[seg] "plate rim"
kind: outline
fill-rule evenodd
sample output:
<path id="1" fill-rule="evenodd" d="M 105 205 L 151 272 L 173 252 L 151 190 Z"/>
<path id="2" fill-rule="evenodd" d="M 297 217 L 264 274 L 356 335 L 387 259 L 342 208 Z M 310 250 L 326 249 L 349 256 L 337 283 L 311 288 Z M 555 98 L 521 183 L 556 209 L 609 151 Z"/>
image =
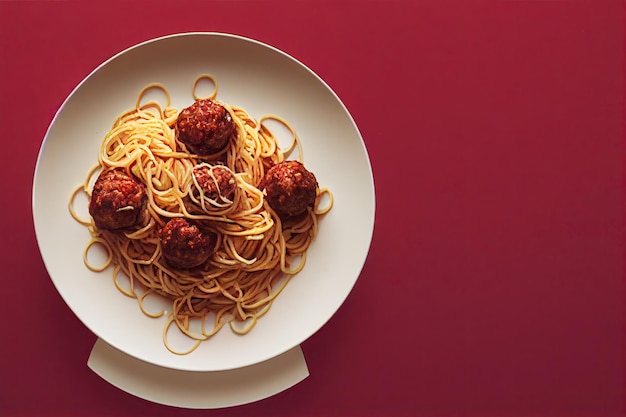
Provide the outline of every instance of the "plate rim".
<path id="1" fill-rule="evenodd" d="M 93 334 L 98 337 L 102 337 L 76 313 L 59 289 L 51 271 L 42 247 L 41 237 L 42 231 L 37 218 L 37 183 L 41 173 L 41 162 L 51 131 L 68 103 L 76 94 L 95 74 L 115 60 L 136 49 L 155 43 L 174 38 L 178 38 L 198 36 L 205 37 L 230 38 L 249 43 L 268 49 L 295 63 L 315 78 L 343 109 L 359 139 L 364 152 L 369 176 L 368 188 L 371 193 L 371 215 L 368 219 L 367 230 L 367 246 L 359 269 L 355 272 L 356 278 L 352 281 L 348 290 L 337 307 L 319 326 L 311 330 L 305 338 L 294 345 L 286 343 L 283 350 L 277 351 L 271 356 L 240 366 L 211 369 L 217 371 L 235 369 L 256 364 L 273 358 L 299 345 L 311 337 L 327 324 L 340 308 L 353 290 L 362 273 L 370 253 L 373 239 L 376 211 L 376 192 L 371 160 L 362 134 L 352 115 L 335 91 L 314 71 L 298 59 L 274 46 L 254 38 L 226 32 L 206 31 L 191 31 L 185 32 L 173 33 L 145 40 L 125 48 L 114 54 L 91 70 L 70 92 L 60 105 L 49 123 L 38 150 L 32 182 L 31 203 L 32 217 L 38 249 L 45 266 L 48 277 L 65 304 L 76 318 Z M 167 366 L 159 363 L 155 363 L 124 351 L 124 353 L 137 358 L 160 366 L 189 371 L 206 372 L 208 369 L 190 369 L 185 367 Z"/>

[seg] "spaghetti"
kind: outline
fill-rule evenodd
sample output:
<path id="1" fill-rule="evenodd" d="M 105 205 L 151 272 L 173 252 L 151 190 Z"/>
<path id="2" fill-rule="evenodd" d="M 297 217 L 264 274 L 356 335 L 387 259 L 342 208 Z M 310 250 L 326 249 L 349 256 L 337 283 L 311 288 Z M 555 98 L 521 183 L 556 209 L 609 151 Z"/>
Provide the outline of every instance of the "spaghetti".
<path id="1" fill-rule="evenodd" d="M 308 248 L 317 234 L 318 218 L 332 208 L 332 193 L 326 188 L 317 188 L 315 204 L 302 215 L 295 218 L 282 219 L 271 206 L 259 185 L 270 168 L 286 160 L 295 148 L 301 163 L 303 157 L 301 143 L 293 127 L 284 119 L 271 115 L 256 120 L 240 107 L 221 102 L 235 123 L 236 133 L 223 150 L 208 156 L 194 154 L 176 137 L 175 126 L 180 111 L 171 106 L 169 90 L 162 84 L 149 84 L 140 91 L 135 107 L 119 116 L 101 143 L 97 164 L 89 171 L 83 184 L 76 188 L 69 202 L 70 215 L 88 228 L 92 238 L 85 247 L 84 261 L 88 269 L 99 272 L 110 268 L 115 286 L 126 295 L 137 299 L 141 310 L 150 317 L 168 316 L 163 334 L 165 346 L 175 354 L 188 354 L 228 324 L 232 331 L 241 334 L 249 332 L 260 317 L 267 313 L 272 303 L 293 276 L 304 268 Z M 109 230 L 98 228 L 93 219 L 81 219 L 74 208 L 75 196 L 81 192 L 91 199 L 96 174 L 111 169 L 123 170 L 146 187 L 147 206 L 132 228 Z M 158 232 L 170 219 L 179 217 L 191 221 L 216 235 L 215 247 L 208 260 L 197 267 L 186 269 L 173 268 L 164 255 Z M 208 194 L 194 174 L 194 169 L 203 169 L 206 177 L 219 185 L 218 174 L 228 174 L 234 189 L 231 196 L 218 187 L 216 194 Z M 292 142 L 287 149 L 281 150 L 274 135 L 264 125 L 265 120 L 274 120 L 284 125 L 292 134 Z M 182 352 L 174 349 L 168 341 L 168 334 L 174 326 L 194 341 L 190 349 Z M 158 294 L 172 301 L 171 312 L 149 312 L 144 303 L 149 294 Z M 103 265 L 92 265 L 86 255 L 95 244 L 105 247 L 107 258 Z M 213 82 L 214 90 L 208 99 L 215 100 L 217 93 L 217 81 L 210 75 L 202 75 L 193 82 L 192 93 L 195 101 L 201 100 L 195 90 L 202 79 Z M 142 103 L 148 90 L 159 89 L 168 97 L 164 108 L 156 100 Z M 200 330 L 192 330 L 192 322 L 201 322 Z M 327 195 L 329 202 L 322 207 L 322 195 Z M 128 280 L 126 286 L 121 283 L 122 278 Z M 135 210 L 130 206 L 119 209 Z"/>

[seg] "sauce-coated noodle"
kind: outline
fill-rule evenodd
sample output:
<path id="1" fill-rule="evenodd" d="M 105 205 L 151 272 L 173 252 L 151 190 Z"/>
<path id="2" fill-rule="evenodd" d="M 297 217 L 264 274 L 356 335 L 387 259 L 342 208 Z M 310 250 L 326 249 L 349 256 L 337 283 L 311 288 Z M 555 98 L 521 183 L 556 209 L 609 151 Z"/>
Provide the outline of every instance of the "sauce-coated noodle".
<path id="1" fill-rule="evenodd" d="M 144 304 L 146 296 L 155 293 L 170 299 L 172 307 L 168 313 L 163 334 L 165 346 L 175 354 L 191 353 L 200 343 L 218 332 L 227 322 L 234 333 L 243 334 L 249 332 L 260 317 L 267 313 L 273 301 L 288 283 L 290 278 L 304 267 L 308 248 L 317 233 L 318 217 L 328 212 L 334 203 L 329 189 L 319 188 L 315 206 L 297 220 L 283 222 L 267 203 L 258 185 L 270 167 L 283 161 L 296 148 L 302 161 L 302 146 L 294 129 L 286 120 L 272 115 L 255 120 L 242 108 L 219 102 L 227 109 L 236 125 L 236 134 L 223 151 L 209 157 L 192 154 L 177 140 L 174 127 L 179 110 L 170 106 L 170 93 L 164 85 L 156 83 L 146 86 L 139 94 L 135 107 L 119 116 L 101 143 L 97 165 L 88 172 L 85 181 L 72 193 L 69 204 L 70 214 L 90 231 L 92 238 L 85 247 L 84 262 L 92 271 L 101 271 L 113 264 L 113 280 L 119 291 L 138 300 L 143 313 L 150 317 L 160 317 L 164 312 L 150 312 Z M 91 199 L 91 185 L 98 172 L 115 167 L 122 168 L 145 185 L 148 198 L 147 212 L 131 230 L 98 230 L 92 220 L 81 219 L 73 208 L 75 197 L 81 190 Z M 164 258 L 157 231 L 172 217 L 186 217 L 217 234 L 216 249 L 206 263 L 192 270 L 178 270 L 170 267 Z M 233 199 L 212 199 L 205 194 L 192 173 L 195 166 L 207 166 L 209 170 L 218 165 L 231 171 L 237 181 Z M 291 145 L 283 151 L 272 134 L 262 123 L 270 118 L 282 124 L 294 135 Z M 167 337 L 174 327 L 195 341 L 185 352 L 174 349 Z M 109 257 L 104 265 L 92 266 L 86 254 L 94 244 L 104 246 Z M 152 89 L 161 89 L 168 99 L 165 107 L 154 101 L 142 103 L 145 93 Z M 211 75 L 203 74 L 197 78 L 192 87 L 192 96 L 197 100 L 196 88 L 201 80 L 213 82 L 214 90 L 210 97 L 216 102 L 217 82 Z M 191 322 L 201 321 L 200 330 L 192 330 Z M 124 275 L 130 284 L 125 288 L 119 281 Z M 319 207 L 322 195 L 327 195 L 325 207 Z"/>

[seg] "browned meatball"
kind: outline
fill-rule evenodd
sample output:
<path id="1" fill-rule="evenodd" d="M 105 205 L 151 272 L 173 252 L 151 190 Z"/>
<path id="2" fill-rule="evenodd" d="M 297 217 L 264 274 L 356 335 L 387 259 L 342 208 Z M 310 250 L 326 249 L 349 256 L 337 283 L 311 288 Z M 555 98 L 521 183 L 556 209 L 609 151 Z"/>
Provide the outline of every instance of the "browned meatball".
<path id="1" fill-rule="evenodd" d="M 314 174 L 306 169 L 299 161 L 284 161 L 270 168 L 259 185 L 259 189 L 265 189 L 267 201 L 272 208 L 282 218 L 287 218 L 297 216 L 305 212 L 308 207 L 314 206 L 316 198 L 318 185 Z"/>
<path id="2" fill-rule="evenodd" d="M 163 254 L 168 264 L 175 268 L 184 269 L 188 269 L 196 267 L 206 262 L 214 250 L 216 242 L 216 236 L 212 233 L 202 231 L 195 225 L 191 223 L 185 218 L 176 217 L 168 221 L 158 232 Z"/>
<path id="3" fill-rule="evenodd" d="M 230 114 L 224 106 L 209 99 L 202 99 L 196 101 L 190 106 L 182 110 L 178 116 L 175 126 L 176 134 L 179 141 L 185 144 L 188 150 L 193 153 L 204 156 L 215 154 L 226 147 L 230 139 L 234 136 L 236 129 L 235 124 Z"/>
<path id="4" fill-rule="evenodd" d="M 201 188 L 207 198 L 217 201 L 232 201 L 237 185 L 234 174 L 227 168 L 220 166 L 211 167 L 207 165 L 201 165 L 194 168 L 193 173 L 198 184 Z"/>
<path id="5" fill-rule="evenodd" d="M 94 185 L 89 205 L 89 212 L 94 220 L 96 227 L 102 230 L 113 230 L 130 227 L 136 224 L 147 207 L 147 196 L 144 185 L 126 172 L 123 168 L 116 168 L 101 172 Z"/>

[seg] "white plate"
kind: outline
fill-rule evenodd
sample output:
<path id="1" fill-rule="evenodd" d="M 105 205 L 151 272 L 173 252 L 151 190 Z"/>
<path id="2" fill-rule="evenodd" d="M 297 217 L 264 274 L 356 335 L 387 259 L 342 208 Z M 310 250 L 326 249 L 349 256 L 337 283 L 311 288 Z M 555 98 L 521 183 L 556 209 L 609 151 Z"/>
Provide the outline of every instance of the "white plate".
<path id="1" fill-rule="evenodd" d="M 307 339 L 329 320 L 350 293 L 364 265 L 373 233 L 375 202 L 372 171 L 364 142 L 349 112 L 328 85 L 299 61 L 272 47 L 251 39 L 221 33 L 186 33 L 155 39 L 125 50 L 102 64 L 80 83 L 64 102 L 49 127 L 40 150 L 33 185 L 33 212 L 35 229 L 41 253 L 51 279 L 68 306 L 93 333 L 124 353 L 156 365 L 179 370 L 210 371 L 234 369 L 262 362 L 285 352 Z M 92 273 L 85 268 L 82 257 L 89 236 L 87 230 L 70 217 L 67 206 L 71 191 L 84 180 L 86 172 L 96 161 L 100 142 L 120 113 L 134 106 L 139 90 L 149 83 L 160 82 L 167 86 L 172 95 L 172 104 L 180 109 L 192 103 L 191 89 L 193 81 L 200 73 L 211 73 L 219 83 L 218 99 L 244 108 L 255 118 L 272 113 L 287 119 L 295 128 L 302 142 L 306 167 L 314 172 L 320 185 L 331 189 L 335 198 L 334 208 L 321 220 L 318 236 L 310 248 L 304 270 L 294 278 L 251 332 L 244 336 L 235 335 L 227 327 L 188 356 L 174 355 L 165 348 L 162 339 L 164 319 L 149 319 L 139 310 L 136 300 L 123 295 L 113 285 L 110 272 Z"/>
<path id="2" fill-rule="evenodd" d="M 226 371 L 204 372 L 184 371 L 156 366 L 129 356 L 98 339 L 89 356 L 88 365 L 94 372 L 111 384 L 124 391 L 140 398 L 160 404 L 191 409 L 210 409 L 223 408 L 246 404 L 270 397 L 291 387 L 305 379 L 309 374 L 303 354 L 299 346 L 269 360 L 261 363 Z"/>

